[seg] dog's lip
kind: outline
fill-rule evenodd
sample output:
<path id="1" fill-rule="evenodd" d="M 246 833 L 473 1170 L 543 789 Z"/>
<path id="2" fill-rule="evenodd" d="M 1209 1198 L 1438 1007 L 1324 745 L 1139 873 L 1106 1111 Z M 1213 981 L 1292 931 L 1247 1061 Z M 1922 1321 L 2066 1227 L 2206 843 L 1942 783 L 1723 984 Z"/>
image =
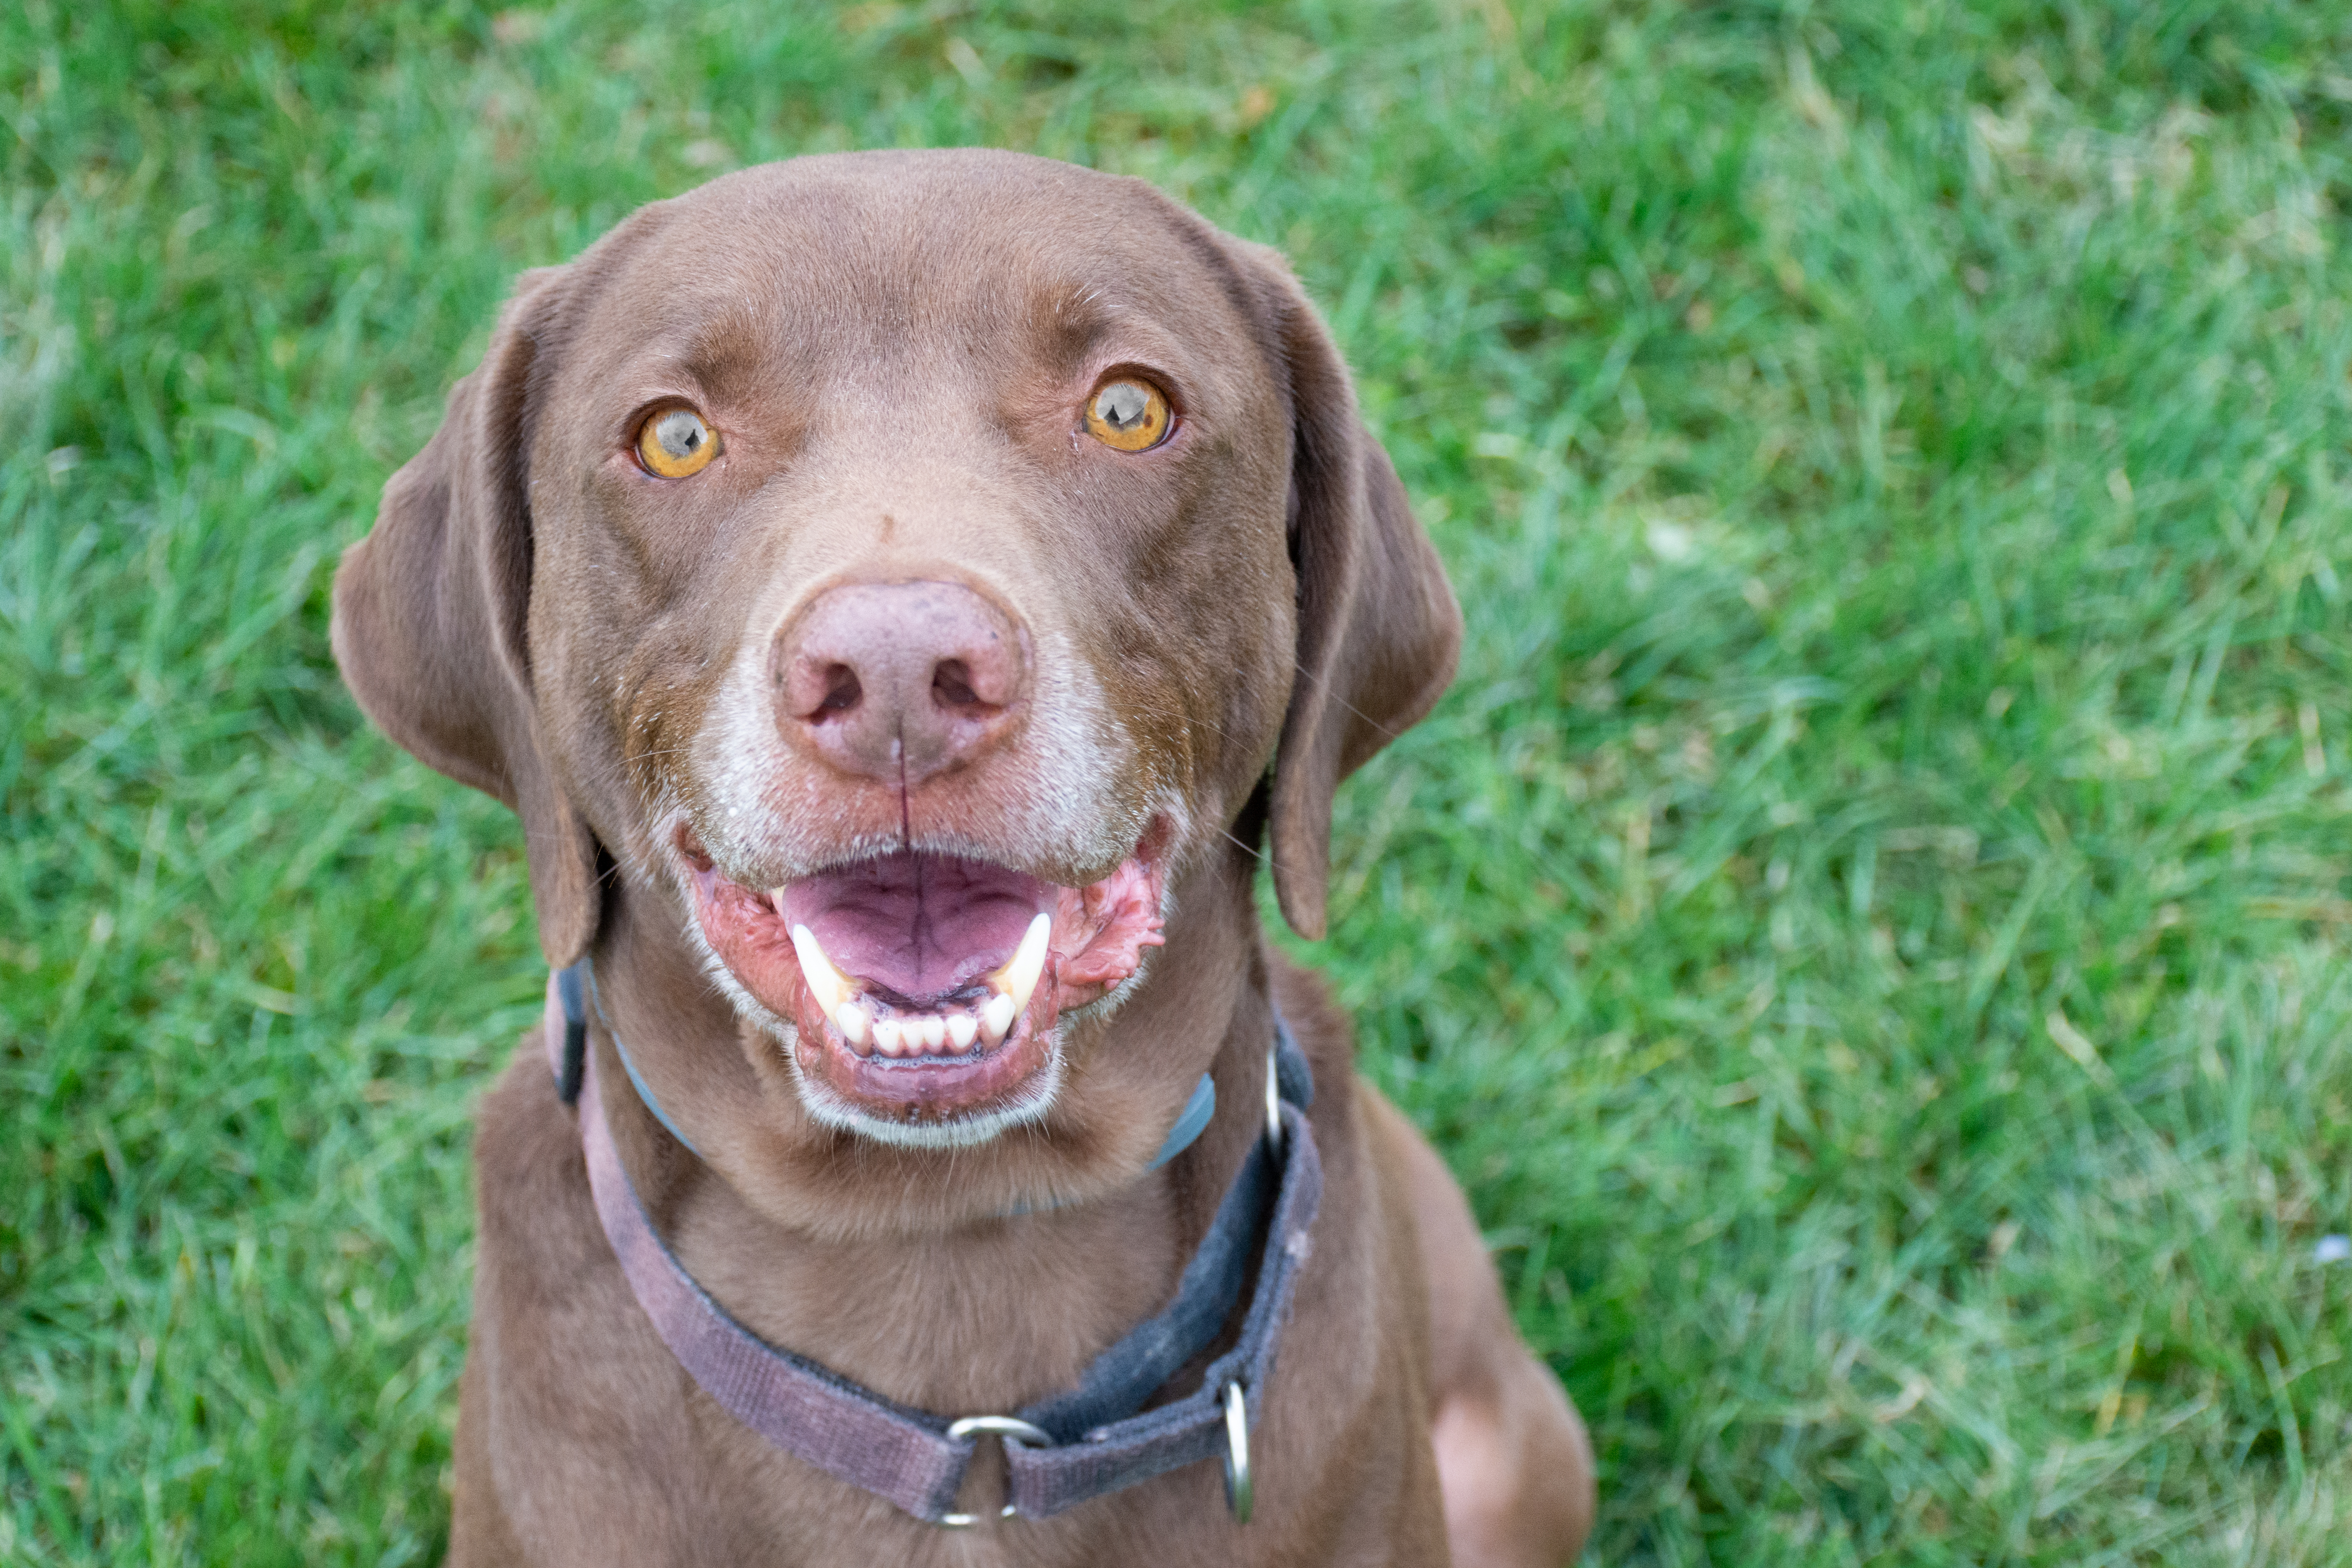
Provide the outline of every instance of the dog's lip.
<path id="1" fill-rule="evenodd" d="M 791 1024 L 790 1047 L 800 1072 L 858 1110 L 892 1121 L 945 1123 L 1006 1109 L 1023 1099 L 1059 1051 L 1058 1021 L 1065 1012 L 1097 1000 L 1139 970 L 1144 946 L 1160 945 L 1162 824 L 1153 823 L 1131 855 L 1105 878 L 1081 888 L 1064 887 L 994 863 L 948 857 L 877 856 L 763 891 L 724 874 L 687 822 L 673 838 L 704 939 L 737 985 L 774 1022 Z M 872 1019 L 982 1017 L 990 1004 L 1020 1009 L 994 1040 L 982 1025 L 964 1028 L 959 1050 L 940 1046 L 887 1053 Z M 864 928 L 887 920 L 894 900 L 972 948 L 927 961 L 907 957 Z M 1042 967 L 1018 1005 L 1002 996 L 1011 986 L 998 979 L 1022 934 L 1040 912 L 1051 920 Z M 805 971 L 799 940 L 817 943 L 824 998 Z M 902 883 L 911 874 L 919 885 L 927 868 L 934 882 L 910 902 Z M 835 966 L 826 959 L 835 947 L 875 960 Z M 860 1010 L 853 1020 L 841 1017 L 844 990 Z M 844 1031 L 845 1021 L 866 1025 L 855 1043 Z M 962 909 L 956 901 L 968 896 L 982 908 Z"/>

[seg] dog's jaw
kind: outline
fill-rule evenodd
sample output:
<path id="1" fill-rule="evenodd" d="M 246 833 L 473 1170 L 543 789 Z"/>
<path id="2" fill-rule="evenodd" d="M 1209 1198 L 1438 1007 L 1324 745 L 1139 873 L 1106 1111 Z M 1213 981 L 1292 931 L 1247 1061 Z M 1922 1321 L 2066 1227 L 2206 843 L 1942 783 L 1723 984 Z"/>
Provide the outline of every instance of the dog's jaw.
<path id="1" fill-rule="evenodd" d="M 1083 888 L 1060 887 L 997 864 L 908 850 L 871 857 L 759 893 L 722 872 L 683 817 L 671 832 L 673 879 L 689 910 L 684 931 L 704 971 L 758 1040 L 781 1051 L 801 1104 L 816 1123 L 900 1148 L 971 1147 L 1047 1115 L 1066 1074 L 1068 1018 L 1108 1018 L 1144 980 L 1148 952 L 1160 943 L 1171 897 L 1166 864 L 1176 818 L 1155 812 L 1140 842 L 1108 875 Z"/>

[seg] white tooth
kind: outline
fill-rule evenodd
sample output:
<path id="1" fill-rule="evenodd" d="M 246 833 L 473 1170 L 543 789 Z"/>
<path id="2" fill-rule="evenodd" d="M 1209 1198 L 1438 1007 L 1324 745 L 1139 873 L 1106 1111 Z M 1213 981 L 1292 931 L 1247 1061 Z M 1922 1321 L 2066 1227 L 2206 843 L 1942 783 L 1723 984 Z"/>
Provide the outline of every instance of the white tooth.
<path id="1" fill-rule="evenodd" d="M 935 1051 L 945 1043 L 947 1030 L 943 1018 L 936 1015 L 925 1016 L 919 1021 L 923 1043 L 929 1048 Z"/>
<path id="2" fill-rule="evenodd" d="M 863 1006 L 855 1001 L 843 1001 L 835 1009 L 834 1015 L 835 1021 L 843 1034 L 853 1046 L 862 1046 L 867 1038 L 869 1018 Z"/>
<path id="3" fill-rule="evenodd" d="M 795 924 L 792 929 L 791 935 L 804 977 L 821 1010 L 830 1016 L 852 994 L 853 988 L 832 964 L 808 927 Z"/>
<path id="4" fill-rule="evenodd" d="M 981 1010 L 981 1027 L 992 1047 L 1003 1040 L 1017 1015 L 1013 999 L 1009 995 L 999 994 L 991 998 Z"/>
<path id="5" fill-rule="evenodd" d="M 1013 1002 L 1012 1016 L 1016 1016 L 1025 1011 L 1045 960 L 1052 925 L 1050 915 L 1041 912 L 1033 920 L 1012 960 L 992 978 L 992 983 Z"/>
<path id="6" fill-rule="evenodd" d="M 971 1014 L 961 1012 L 945 1016 L 945 1032 L 959 1052 L 966 1051 L 972 1046 L 979 1031 L 979 1021 Z"/>
<path id="7" fill-rule="evenodd" d="M 781 887 L 771 889 L 769 896 L 772 907 L 780 917 L 785 916 L 784 889 Z"/>
<path id="8" fill-rule="evenodd" d="M 892 1018 L 878 1018 L 872 1024 L 876 1047 L 885 1055 L 896 1057 L 901 1054 L 901 1026 L 898 1020 Z"/>

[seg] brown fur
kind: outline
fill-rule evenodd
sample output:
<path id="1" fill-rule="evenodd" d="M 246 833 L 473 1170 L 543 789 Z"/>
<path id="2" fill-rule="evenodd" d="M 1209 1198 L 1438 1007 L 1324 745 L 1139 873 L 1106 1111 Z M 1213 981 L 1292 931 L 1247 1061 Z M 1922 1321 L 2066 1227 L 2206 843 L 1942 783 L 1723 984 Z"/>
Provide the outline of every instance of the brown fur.
<path id="1" fill-rule="evenodd" d="M 337 578 L 335 648 L 362 705 L 404 746 L 521 814 L 548 959 L 594 958 L 606 1012 L 701 1160 L 664 1134 L 629 1089 L 602 1028 L 592 1036 L 617 1143 L 656 1221 L 696 1278 L 752 1330 L 901 1402 L 949 1414 L 1006 1412 L 1069 1384 L 1094 1354 L 1164 1301 L 1259 1123 L 1273 993 L 1310 1053 L 1328 1192 L 1259 1428 L 1257 1521 L 1230 1519 L 1215 1464 L 1200 1464 L 1049 1519 L 942 1531 L 772 1450 L 690 1384 L 635 1305 L 593 1215 L 575 1129 L 532 1042 L 486 1100 L 478 1143 L 481 1235 L 457 1454 L 453 1563 L 1444 1563 L 1551 1565 L 1575 1555 L 1591 1518 L 1591 1453 L 1559 1385 L 1517 1339 L 1466 1205 L 1431 1150 L 1353 1071 L 1350 1036 L 1313 978 L 1268 956 L 1250 894 L 1261 822 L 1286 917 L 1322 933 L 1331 799 L 1340 779 L 1431 706 L 1452 675 L 1459 613 L 1385 456 L 1358 423 L 1345 370 L 1314 311 L 1273 253 L 1227 238 L 1146 186 L 1006 153 L 856 154 L 754 169 L 635 215 L 572 265 L 529 275 L 434 441 L 388 485 L 379 522 Z M 688 823 L 735 879 L 766 887 L 882 843 L 992 855 L 1067 886 L 1099 877 L 1165 820 L 1169 939 L 1119 1006 L 1066 1019 L 1065 1082 L 1045 1119 L 958 1150 L 890 1147 L 812 1118 L 777 1039 L 704 977 L 672 846 Z M 913 577 L 967 582 L 1033 637 L 1040 696 L 1002 746 L 902 790 L 769 743 L 751 668 L 793 615 L 830 586 Z M 1143 462 L 1085 446 L 1074 412 L 1098 374 L 1147 365 L 1178 394 L 1181 438 Z M 622 458 L 645 406 L 689 396 L 724 435 L 720 458 L 692 481 L 649 483 Z M 1138 1174 L 1202 1070 L 1216 1077 L 1221 1111 L 1206 1135 L 1161 1172 Z M 985 1449 L 964 1504 L 989 1512 L 1001 1479 Z"/>

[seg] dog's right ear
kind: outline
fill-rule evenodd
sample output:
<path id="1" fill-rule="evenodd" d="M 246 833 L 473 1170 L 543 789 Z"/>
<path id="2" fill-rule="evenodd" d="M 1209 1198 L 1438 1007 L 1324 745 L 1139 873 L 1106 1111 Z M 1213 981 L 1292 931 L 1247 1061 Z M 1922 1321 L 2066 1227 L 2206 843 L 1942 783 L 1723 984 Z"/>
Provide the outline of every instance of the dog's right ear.
<path id="1" fill-rule="evenodd" d="M 520 280 L 481 365 L 452 390 L 443 423 L 427 446 L 388 481 L 373 531 L 345 552 L 334 584 L 331 642 L 343 678 L 370 718 L 403 747 L 439 772 L 506 802 L 522 818 L 542 949 L 551 964 L 563 968 L 586 954 L 600 911 L 596 842 L 550 770 L 541 735 L 527 635 L 533 549 L 528 488 L 530 437 L 550 355 L 561 342 L 572 295 L 570 268 L 530 272 Z"/>

